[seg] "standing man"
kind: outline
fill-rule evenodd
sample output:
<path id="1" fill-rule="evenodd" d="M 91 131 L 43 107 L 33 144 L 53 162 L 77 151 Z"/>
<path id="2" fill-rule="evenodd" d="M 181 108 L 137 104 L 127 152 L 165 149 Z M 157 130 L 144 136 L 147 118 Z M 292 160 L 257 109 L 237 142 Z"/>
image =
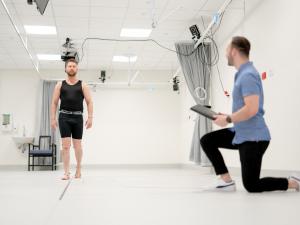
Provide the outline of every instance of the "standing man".
<path id="1" fill-rule="evenodd" d="M 75 178 L 81 178 L 82 145 L 81 141 L 83 132 L 83 100 L 85 99 L 87 106 L 88 118 L 85 124 L 87 130 L 92 127 L 93 119 L 93 104 L 89 88 L 87 85 L 77 78 L 78 64 L 75 59 L 69 59 L 65 64 L 65 71 L 67 74 L 66 80 L 57 83 L 54 90 L 51 108 L 51 125 L 52 129 L 57 129 L 57 124 L 56 113 L 59 100 L 61 101 L 60 106 L 58 122 L 62 141 L 62 152 L 64 171 L 64 175 L 61 179 L 66 180 L 70 179 L 70 155 L 71 137 L 75 151 L 75 155 L 77 163 Z"/>
<path id="2" fill-rule="evenodd" d="M 238 149 L 240 157 L 243 184 L 248 192 L 259 192 L 280 190 L 285 191 L 289 188 L 299 191 L 300 179 L 298 176 L 292 176 L 288 178 L 276 178 L 270 177 L 260 178 L 262 159 L 271 139 L 269 131 L 264 119 L 264 97 L 262 84 L 260 76 L 252 62 L 249 61 L 250 43 L 245 37 L 237 37 L 233 38 L 227 49 L 227 53 L 228 65 L 236 68 L 237 72 L 234 79 L 232 115 L 218 114 L 213 122 L 220 127 L 225 127 L 231 123 L 235 124 L 233 128 L 223 129 L 206 134 L 201 139 L 201 144 L 204 151 L 212 163 L 216 173 L 221 178 L 216 186 L 216 190 L 231 191 L 235 191 L 235 184 L 228 171 L 221 154 L 218 148 L 234 149 Z"/>

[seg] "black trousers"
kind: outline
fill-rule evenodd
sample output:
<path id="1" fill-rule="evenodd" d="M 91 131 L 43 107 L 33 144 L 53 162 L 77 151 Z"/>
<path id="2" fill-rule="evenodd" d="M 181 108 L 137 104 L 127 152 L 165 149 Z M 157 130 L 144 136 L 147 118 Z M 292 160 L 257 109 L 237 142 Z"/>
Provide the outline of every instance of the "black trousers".
<path id="1" fill-rule="evenodd" d="M 212 132 L 205 135 L 201 138 L 201 145 L 208 158 L 209 158 L 214 168 L 217 175 L 224 174 L 228 172 L 228 170 L 225 164 L 219 148 L 234 149 L 240 150 L 239 151 L 241 165 L 242 179 L 244 186 L 248 192 L 259 192 L 281 190 L 288 190 L 288 180 L 285 178 L 276 178 L 270 177 L 260 178 L 260 174 L 262 161 L 263 156 L 269 144 L 269 141 L 259 141 L 257 142 L 249 141 L 236 145 L 231 144 L 235 134 L 235 133 L 228 129 L 223 129 L 216 131 Z"/>

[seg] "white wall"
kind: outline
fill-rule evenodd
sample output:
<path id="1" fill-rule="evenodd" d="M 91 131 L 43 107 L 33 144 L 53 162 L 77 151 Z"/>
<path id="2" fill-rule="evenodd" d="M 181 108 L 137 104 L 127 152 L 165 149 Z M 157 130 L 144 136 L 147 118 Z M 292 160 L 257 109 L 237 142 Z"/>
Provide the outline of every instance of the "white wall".
<path id="1" fill-rule="evenodd" d="M 95 109 L 94 128 L 85 132 L 84 143 L 84 151 L 85 153 L 84 162 L 92 164 L 158 164 L 181 163 L 180 152 L 180 100 L 178 95 L 169 89 L 146 90 L 144 89 L 101 89 L 93 93 Z"/>
<path id="2" fill-rule="evenodd" d="M 228 67 L 225 57 L 225 49 L 232 36 L 241 35 L 248 37 L 252 44 L 251 59 L 260 72 L 273 70 L 274 76 L 263 81 L 265 96 L 265 107 L 266 113 L 265 118 L 270 129 L 272 137 L 272 140 L 263 162 L 263 168 L 268 169 L 293 170 L 300 170 L 300 160 L 299 133 L 300 123 L 297 118 L 300 112 L 300 102 L 298 98 L 300 78 L 299 73 L 300 69 L 299 58 L 299 54 L 300 50 L 299 39 L 300 32 L 299 28 L 300 14 L 297 12 L 300 7 L 300 2 L 296 0 L 285 1 L 279 0 L 250 1 L 246 1 L 247 11 L 245 18 L 242 11 L 235 10 L 227 11 L 224 18 L 222 25 L 217 35 L 221 58 L 219 64 L 221 74 L 225 87 L 231 92 L 235 70 Z M 226 99 L 221 90 L 217 75 L 214 70 L 213 79 L 212 97 L 213 107 L 218 111 L 231 112 L 231 99 Z M 237 152 L 227 151 L 223 151 L 225 159 L 229 166 L 239 166 L 239 160 Z"/>
<path id="3" fill-rule="evenodd" d="M 180 133 L 181 139 L 181 156 L 184 164 L 193 164 L 193 162 L 191 162 L 189 158 L 191 149 L 192 138 L 194 130 L 194 126 L 195 122 L 194 121 L 196 118 L 196 114 L 192 111 L 190 109 L 194 104 L 195 106 L 195 102 L 191 95 L 185 82 L 183 76 L 181 76 L 180 94 L 181 98 L 181 135 Z"/>
<path id="4" fill-rule="evenodd" d="M 37 118 L 36 110 L 37 104 L 36 106 L 39 83 L 39 78 L 37 74 L 33 71 L 21 71 L 17 72 L 15 71 L 0 71 L 0 113 L 12 113 L 13 117 L 14 124 L 18 129 L 20 135 L 22 131 L 23 124 L 26 128 L 26 135 L 30 136 L 34 136 L 34 131 L 36 124 L 36 116 Z M 27 164 L 27 154 L 23 154 L 20 149 L 19 150 L 11 137 L 15 135 L 18 135 L 17 131 L 12 133 L 2 132 L 0 129 L 0 165 L 12 165 Z"/>
<path id="5" fill-rule="evenodd" d="M 129 88 L 105 88 L 99 89 L 95 92 L 92 92 L 95 110 L 94 117 L 94 127 L 90 130 L 84 131 L 84 164 L 177 164 L 182 162 L 181 151 L 181 142 L 180 135 L 181 131 L 180 96 L 172 91 L 171 83 L 169 87 L 160 87 L 151 89 L 147 88 L 127 89 Z M 34 135 L 37 116 L 36 110 L 38 106 L 37 101 L 39 90 L 39 76 L 33 71 L 0 71 L 0 113 L 11 112 L 14 116 L 14 123 L 20 127 L 26 125 L 27 135 Z M 22 154 L 13 141 L 12 136 L 17 134 L 0 132 L 0 165 L 27 165 L 27 154 Z M 153 76 L 154 82 L 166 82 L 170 74 L 166 72 L 166 77 L 164 74 L 156 72 Z M 47 78 L 63 78 L 64 74 L 57 71 L 52 71 L 53 76 Z M 81 78 L 92 77 L 94 73 L 81 73 Z M 145 77 L 141 76 L 139 82 L 145 82 Z M 72 163 L 75 163 L 74 155 L 72 154 Z M 124 79 L 127 80 L 127 73 Z"/>

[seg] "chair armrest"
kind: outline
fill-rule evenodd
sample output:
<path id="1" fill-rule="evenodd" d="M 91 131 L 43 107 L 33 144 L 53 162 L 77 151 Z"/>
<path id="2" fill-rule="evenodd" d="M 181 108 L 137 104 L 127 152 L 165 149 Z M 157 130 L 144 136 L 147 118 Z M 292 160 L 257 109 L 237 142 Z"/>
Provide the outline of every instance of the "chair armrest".
<path id="1" fill-rule="evenodd" d="M 40 145 L 35 145 L 31 143 L 28 143 L 29 149 L 30 151 L 32 146 L 32 149 L 40 147 L 38 146 Z"/>
<path id="2" fill-rule="evenodd" d="M 52 143 L 54 144 L 51 145 L 52 151 L 54 151 L 54 152 L 56 156 L 56 148 L 57 150 L 56 146 L 57 148 L 56 144 Z"/>

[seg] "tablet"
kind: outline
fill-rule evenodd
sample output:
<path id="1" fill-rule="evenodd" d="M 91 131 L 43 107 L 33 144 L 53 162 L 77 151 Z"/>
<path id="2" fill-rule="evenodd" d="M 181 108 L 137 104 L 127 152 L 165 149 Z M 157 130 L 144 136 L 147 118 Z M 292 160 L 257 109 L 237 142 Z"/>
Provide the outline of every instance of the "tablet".
<path id="1" fill-rule="evenodd" d="M 207 107 L 203 105 L 198 105 L 200 104 L 196 105 L 192 107 L 191 106 L 191 110 L 195 112 L 212 120 L 216 119 L 213 117 L 219 114 L 213 111 Z"/>

